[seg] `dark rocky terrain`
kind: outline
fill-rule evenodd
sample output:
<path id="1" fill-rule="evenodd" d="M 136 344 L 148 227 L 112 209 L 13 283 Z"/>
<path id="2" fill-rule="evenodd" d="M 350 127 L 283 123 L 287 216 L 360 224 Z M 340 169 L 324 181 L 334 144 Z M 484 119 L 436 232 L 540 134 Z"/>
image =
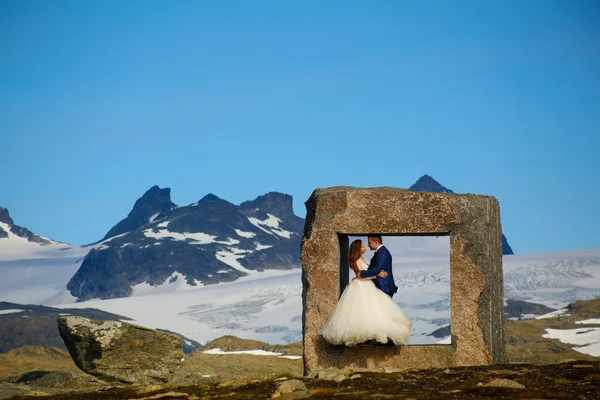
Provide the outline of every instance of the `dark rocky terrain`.
<path id="1" fill-rule="evenodd" d="M 540 304 L 528 302 L 520 300 L 507 299 L 505 307 L 504 306 L 505 317 L 510 318 L 520 318 L 525 315 L 542 315 L 547 314 L 555 310 L 546 306 Z"/>
<path id="2" fill-rule="evenodd" d="M 572 361 L 555 364 L 511 364 L 383 373 L 360 370 L 336 380 L 295 377 L 300 390 L 278 397 L 282 400 L 289 399 L 394 399 L 398 398 L 415 399 L 597 399 L 600 392 L 600 361 Z M 110 387 L 99 390 L 55 394 L 43 398 L 52 399 L 84 399 L 88 400 L 113 399 L 179 399 L 183 400 L 202 399 L 269 399 L 288 378 L 245 381 L 229 381 L 217 383 L 200 383 L 192 385 L 136 388 Z"/>

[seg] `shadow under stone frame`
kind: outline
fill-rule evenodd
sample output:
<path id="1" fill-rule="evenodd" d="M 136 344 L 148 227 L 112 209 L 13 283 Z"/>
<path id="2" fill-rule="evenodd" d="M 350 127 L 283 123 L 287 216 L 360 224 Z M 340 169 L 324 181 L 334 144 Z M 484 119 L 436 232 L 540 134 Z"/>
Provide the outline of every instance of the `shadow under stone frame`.
<path id="1" fill-rule="evenodd" d="M 307 213 L 301 255 L 302 260 L 304 373 L 332 367 L 348 370 L 360 368 L 400 369 L 482 365 L 505 362 L 501 225 L 498 202 L 491 196 L 419 192 L 387 187 L 373 188 L 332 187 L 314 191 L 306 203 Z M 320 336 L 320 330 L 334 311 L 341 292 L 340 265 L 343 255 L 348 250 L 340 248 L 340 235 L 357 234 L 366 235 L 373 233 L 384 235 L 429 235 L 450 234 L 450 271 L 451 345 L 391 346 L 332 346 Z"/>

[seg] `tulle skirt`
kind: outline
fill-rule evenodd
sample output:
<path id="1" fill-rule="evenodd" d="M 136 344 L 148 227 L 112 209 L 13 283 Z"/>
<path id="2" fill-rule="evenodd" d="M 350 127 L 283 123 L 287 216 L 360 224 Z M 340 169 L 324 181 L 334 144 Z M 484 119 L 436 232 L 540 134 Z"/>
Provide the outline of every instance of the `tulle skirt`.
<path id="1" fill-rule="evenodd" d="M 338 302 L 335 312 L 321 330 L 321 334 L 329 344 L 350 346 L 369 341 L 374 341 L 384 344 L 390 339 L 396 344 L 408 344 L 411 323 L 400 307 L 386 294 L 377 288 L 371 280 L 360 280 L 355 278 L 347 286 Z"/>

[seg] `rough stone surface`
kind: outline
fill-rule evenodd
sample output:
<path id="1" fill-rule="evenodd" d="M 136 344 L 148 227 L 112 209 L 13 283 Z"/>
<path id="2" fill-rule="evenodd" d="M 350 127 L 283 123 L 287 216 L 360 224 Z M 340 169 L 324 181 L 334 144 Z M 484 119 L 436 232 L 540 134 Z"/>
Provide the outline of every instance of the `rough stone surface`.
<path id="1" fill-rule="evenodd" d="M 303 391 L 308 390 L 306 386 L 301 380 L 291 379 L 293 380 L 288 380 L 281 383 L 276 390 L 272 395 L 271 398 L 277 398 L 285 394 L 294 392 L 299 391 Z"/>
<path id="2" fill-rule="evenodd" d="M 347 379 L 347 373 L 342 370 L 334 368 L 328 368 L 330 369 L 321 370 L 317 371 L 315 375 L 315 379 L 324 380 L 328 380 L 333 381 L 340 382 Z"/>
<path id="3" fill-rule="evenodd" d="M 107 381 L 113 381 L 134 384 L 155 384 L 167 382 L 170 376 L 180 365 L 183 355 L 180 338 L 175 335 L 161 332 L 122 322 L 93 320 L 80 317 L 61 317 L 58 321 L 59 331 L 76 365 L 85 372 L 99 377 Z"/>
<path id="4" fill-rule="evenodd" d="M 494 379 L 494 380 L 488 383 L 483 385 L 483 386 L 488 387 L 499 387 L 508 388 L 523 389 L 527 388 L 525 386 L 519 383 L 509 379 Z"/>
<path id="5" fill-rule="evenodd" d="M 481 365 L 505 362 L 503 311 L 502 245 L 499 206 L 494 197 L 465 194 L 414 192 L 390 187 L 373 188 L 333 187 L 315 190 L 306 203 L 307 216 L 301 250 L 303 293 L 303 333 L 305 374 L 330 367 L 351 370 L 359 368 L 382 368 L 403 369 Z M 320 335 L 320 330 L 335 309 L 340 293 L 340 240 L 347 235 L 365 235 L 371 233 L 386 235 L 421 234 L 448 234 L 450 238 L 450 280 L 452 345 L 442 346 L 362 346 L 350 347 L 329 345 Z"/>

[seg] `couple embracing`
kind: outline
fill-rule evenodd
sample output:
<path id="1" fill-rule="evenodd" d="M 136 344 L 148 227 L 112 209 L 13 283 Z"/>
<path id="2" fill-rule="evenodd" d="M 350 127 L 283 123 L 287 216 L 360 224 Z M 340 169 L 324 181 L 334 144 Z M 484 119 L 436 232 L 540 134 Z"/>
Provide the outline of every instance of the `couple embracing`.
<path id="1" fill-rule="evenodd" d="M 397 291 L 392 272 L 392 257 L 388 249 L 383 246 L 381 235 L 369 235 L 368 240 L 368 247 L 375 252 L 368 266 L 362 256 L 366 251 L 366 247 L 362 240 L 356 240 L 351 243 L 349 253 L 350 267 L 356 275 L 345 289 L 339 300 L 335 311 L 321 331 L 322 336 L 331 344 L 351 346 L 362 343 L 371 343 L 375 342 L 386 344 L 391 340 L 394 344 L 407 344 L 410 334 L 410 322 L 400 307 L 391 298 Z"/>

